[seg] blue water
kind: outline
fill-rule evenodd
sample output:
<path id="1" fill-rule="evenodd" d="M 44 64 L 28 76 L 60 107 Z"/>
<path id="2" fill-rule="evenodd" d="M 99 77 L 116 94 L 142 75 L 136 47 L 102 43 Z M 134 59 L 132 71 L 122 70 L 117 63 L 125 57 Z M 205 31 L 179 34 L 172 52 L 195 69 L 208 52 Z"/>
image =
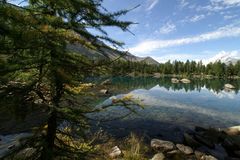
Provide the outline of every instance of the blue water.
<path id="1" fill-rule="evenodd" d="M 229 82 L 221 80 L 209 80 L 202 82 L 197 81 L 190 84 L 172 84 L 169 79 L 160 80 L 156 79 L 137 79 L 132 78 L 119 80 L 116 78 L 113 85 L 121 87 L 127 86 L 130 89 L 124 94 L 117 94 L 113 97 L 111 97 L 102 103 L 101 104 L 111 103 L 111 99 L 122 97 L 127 95 L 131 95 L 133 100 L 137 101 L 145 108 L 133 107 L 137 113 L 132 113 L 127 109 L 121 105 L 112 107 L 97 115 L 94 116 L 100 119 L 113 119 L 126 115 L 126 117 L 100 124 L 110 132 L 116 134 L 120 134 L 133 131 L 142 133 L 159 134 L 163 132 L 163 131 L 168 132 L 175 129 L 191 129 L 197 126 L 220 128 L 228 127 L 240 124 L 240 96 L 239 89 L 228 91 L 223 89 L 224 84 Z M 240 84 L 237 80 L 231 83 L 237 86 Z M 218 84 L 216 88 L 216 84 Z"/>

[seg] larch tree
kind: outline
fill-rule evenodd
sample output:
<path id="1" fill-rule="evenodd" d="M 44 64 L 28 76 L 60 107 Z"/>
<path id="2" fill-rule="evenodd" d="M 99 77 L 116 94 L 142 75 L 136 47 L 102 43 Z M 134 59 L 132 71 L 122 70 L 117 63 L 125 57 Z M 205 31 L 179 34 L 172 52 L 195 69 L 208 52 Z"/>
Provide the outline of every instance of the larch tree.
<path id="1" fill-rule="evenodd" d="M 74 98 L 67 104 L 62 102 L 68 97 L 77 92 L 84 90 L 84 86 L 79 85 L 82 81 L 83 77 L 97 71 L 101 68 L 85 57 L 81 54 L 72 52 L 68 50 L 68 44 L 77 44 L 88 49 L 97 50 L 101 48 L 111 48 L 102 43 L 98 43 L 102 40 L 114 46 L 121 46 L 124 44 L 110 38 L 104 28 L 107 26 L 119 27 L 122 31 L 127 31 L 132 22 L 119 20 L 119 17 L 126 14 L 129 10 L 123 10 L 112 13 L 102 6 L 102 0 L 29 0 L 26 7 L 14 5 L 7 1 L 1 1 L 0 8 L 0 61 L 1 89 L 0 96 L 1 100 L 8 101 L 12 99 L 17 99 L 8 103 L 15 105 L 39 105 L 47 108 L 48 118 L 46 125 L 44 127 L 46 130 L 42 143 L 36 143 L 40 146 L 38 152 L 40 158 L 45 160 L 52 159 L 58 154 L 64 153 L 64 157 L 75 158 L 85 155 L 85 152 L 78 148 L 74 148 L 71 144 L 67 144 L 56 135 L 63 134 L 70 136 L 69 132 L 64 132 L 58 129 L 60 119 L 66 120 L 70 123 L 73 122 L 75 126 L 70 129 L 75 129 L 76 133 L 82 134 L 80 128 L 85 125 L 83 111 L 84 104 L 80 104 L 74 103 Z M 99 35 L 90 34 L 87 29 L 93 29 L 99 31 Z M 60 147 L 62 145 L 64 146 L 64 150 Z M 67 154 L 67 148 L 70 153 Z"/>

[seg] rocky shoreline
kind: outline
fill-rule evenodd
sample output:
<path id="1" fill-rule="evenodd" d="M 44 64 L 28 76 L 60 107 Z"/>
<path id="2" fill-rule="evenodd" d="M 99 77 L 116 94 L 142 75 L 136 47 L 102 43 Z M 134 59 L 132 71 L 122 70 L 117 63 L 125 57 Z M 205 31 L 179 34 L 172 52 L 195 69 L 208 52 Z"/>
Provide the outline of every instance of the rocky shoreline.
<path id="1" fill-rule="evenodd" d="M 160 139 L 152 139 L 149 146 L 154 154 L 152 156 L 151 160 L 169 160 L 173 159 L 180 160 L 184 159 L 199 160 L 240 160 L 240 126 L 236 126 L 224 129 L 206 128 L 196 126 L 194 131 L 188 133 L 184 133 L 182 144 L 180 143 L 175 143 L 171 141 L 168 141 Z M 109 155 L 111 159 L 121 159 L 121 157 L 124 157 L 123 154 L 118 146 L 114 146 Z"/>

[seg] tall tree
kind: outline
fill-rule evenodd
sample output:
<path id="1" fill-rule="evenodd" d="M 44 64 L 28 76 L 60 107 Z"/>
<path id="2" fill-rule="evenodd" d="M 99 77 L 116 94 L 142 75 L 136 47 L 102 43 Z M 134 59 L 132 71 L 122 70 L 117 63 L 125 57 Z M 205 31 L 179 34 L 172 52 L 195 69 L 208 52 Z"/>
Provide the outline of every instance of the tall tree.
<path id="1" fill-rule="evenodd" d="M 0 56 L 0 69 L 2 88 L 5 92 L 1 92 L 1 99 L 9 99 L 15 97 L 21 97 L 16 104 L 32 104 L 32 102 L 38 100 L 38 105 L 42 105 L 48 108 L 48 112 L 47 133 L 41 151 L 41 158 L 46 160 L 54 158 L 56 151 L 56 140 L 59 144 L 63 143 L 57 137 L 58 119 L 68 117 L 69 122 L 74 121 L 76 126 L 81 126 L 83 122 L 80 117 L 82 112 L 79 107 L 73 107 L 77 104 L 72 101 L 70 106 L 66 106 L 63 102 L 74 89 L 81 82 L 83 77 L 99 69 L 100 68 L 85 57 L 80 54 L 68 51 L 68 44 L 79 44 L 88 49 L 98 50 L 101 48 L 110 48 L 99 42 L 102 40 L 118 47 L 124 44 L 110 38 L 103 27 L 108 26 L 112 26 L 119 27 L 122 31 L 127 31 L 132 22 L 124 21 L 119 20 L 119 16 L 126 14 L 129 10 L 123 10 L 112 13 L 102 6 L 102 0 L 60 0 L 56 1 L 48 0 L 29 0 L 26 7 L 15 6 L 7 1 L 2 1 L 0 7 L 0 43 L 1 47 Z M 91 28 L 99 31 L 100 35 L 94 35 L 87 31 Z M 83 154 L 75 150 L 69 146 L 69 150 L 75 153 Z M 21 79 L 23 73 L 27 73 L 27 78 Z M 68 154 L 69 157 L 74 157 L 74 154 Z M 9 82 L 15 81 L 14 85 Z"/>

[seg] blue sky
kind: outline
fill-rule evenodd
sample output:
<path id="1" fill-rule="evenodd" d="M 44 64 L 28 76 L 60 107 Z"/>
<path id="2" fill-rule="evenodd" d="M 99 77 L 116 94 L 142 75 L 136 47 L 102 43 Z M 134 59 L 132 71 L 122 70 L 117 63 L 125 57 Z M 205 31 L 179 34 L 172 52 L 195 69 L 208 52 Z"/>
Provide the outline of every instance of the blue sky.
<path id="1" fill-rule="evenodd" d="M 202 60 L 206 63 L 224 57 L 228 56 L 240 58 L 240 0 L 104 0 L 104 6 L 111 11 L 116 11 L 120 9 L 129 9 L 139 4 L 142 5 L 119 19 L 133 21 L 139 24 L 133 25 L 130 29 L 135 35 L 135 36 L 129 33 L 125 33 L 118 29 L 114 28 L 106 28 L 110 36 L 118 40 L 125 42 L 125 49 L 137 56 L 151 56 L 160 62 L 164 62 L 168 60 L 175 60 L 175 59 L 184 61 L 188 59 L 193 60 Z"/>
<path id="2" fill-rule="evenodd" d="M 205 64 L 210 61 L 214 61 L 223 57 L 231 57 L 240 58 L 240 0 L 103 0 L 103 6 L 110 11 L 117 11 L 121 9 L 130 9 L 138 5 L 141 5 L 126 15 L 119 18 L 122 20 L 127 20 L 139 23 L 131 26 L 130 29 L 135 35 L 128 32 L 123 32 L 116 28 L 105 28 L 110 37 L 125 43 L 124 49 L 137 56 L 143 57 L 150 56 L 160 62 L 165 62 L 168 60 L 177 60 L 186 61 L 187 59 L 192 60 L 203 60 Z M 11 2 L 17 4 L 20 0 L 8 0 Z"/>

